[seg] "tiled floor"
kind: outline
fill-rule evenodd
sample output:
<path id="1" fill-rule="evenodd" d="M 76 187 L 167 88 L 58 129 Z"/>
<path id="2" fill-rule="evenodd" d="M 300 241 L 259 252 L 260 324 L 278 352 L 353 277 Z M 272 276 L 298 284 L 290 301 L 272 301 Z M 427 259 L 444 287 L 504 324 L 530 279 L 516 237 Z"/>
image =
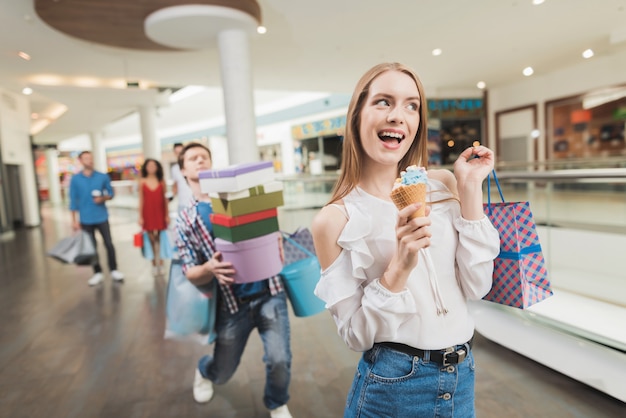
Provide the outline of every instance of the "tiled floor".
<path id="1" fill-rule="evenodd" d="M 92 273 L 88 268 L 64 265 L 45 256 L 46 250 L 70 232 L 69 215 L 64 209 L 43 207 L 44 222 L 41 228 L 18 230 L 14 239 L 0 242 L 0 409 L 0 417 L 268 417 L 262 402 L 264 375 L 261 341 L 255 333 L 250 339 L 240 367 L 231 381 L 216 388 L 215 398 L 207 405 L 194 404 L 191 393 L 192 378 L 197 358 L 212 348 L 163 339 L 166 277 L 152 277 L 148 263 L 132 245 L 132 234 L 137 231 L 135 210 L 112 209 L 111 221 L 120 267 L 127 277 L 123 284 L 113 283 L 108 277 L 102 286 L 91 288 L 85 283 Z M 621 417 L 626 415 L 626 405 L 478 336 L 475 351 L 477 362 L 477 417 Z M 335 324 L 326 312 L 310 318 L 292 318 L 292 348 L 294 353 L 290 408 L 295 418 L 342 416 L 343 405 L 359 355 L 347 349 L 336 333 Z M 281 226 L 288 231 L 309 225 L 314 211 L 280 212 Z"/>

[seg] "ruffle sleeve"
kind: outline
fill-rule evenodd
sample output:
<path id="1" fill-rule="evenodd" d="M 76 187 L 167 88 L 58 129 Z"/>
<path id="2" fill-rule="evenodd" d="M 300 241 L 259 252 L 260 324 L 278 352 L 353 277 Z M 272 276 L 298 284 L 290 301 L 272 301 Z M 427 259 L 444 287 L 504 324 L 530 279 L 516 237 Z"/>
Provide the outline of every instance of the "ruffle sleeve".
<path id="1" fill-rule="evenodd" d="M 357 351 L 364 351 L 372 347 L 375 341 L 389 340 L 394 337 L 400 325 L 417 312 L 416 302 L 408 289 L 398 293 L 394 293 L 381 286 L 378 279 L 387 266 L 387 261 L 379 259 L 371 248 L 375 246 L 374 237 L 380 237 L 383 229 L 393 227 L 393 222 L 389 223 L 374 222 L 375 216 L 363 211 L 373 209 L 364 205 L 346 205 L 349 219 L 338 240 L 338 244 L 343 250 L 333 263 L 322 272 L 321 278 L 315 290 L 315 294 L 326 303 L 326 308 L 330 310 L 337 325 L 339 333 L 350 348 Z"/>
<path id="2" fill-rule="evenodd" d="M 498 256 L 500 239 L 498 232 L 486 216 L 479 220 L 467 220 L 459 216 L 453 223 L 459 235 L 459 244 L 457 248 L 456 257 L 458 268 L 459 282 L 466 298 L 472 300 L 478 300 L 488 293 L 492 286 L 493 260 Z"/>
<path id="3" fill-rule="evenodd" d="M 367 279 L 366 270 L 373 265 L 374 259 L 365 240 L 372 231 L 371 220 L 364 216 L 358 208 L 352 208 L 348 221 L 338 240 L 338 245 L 343 249 L 338 257 L 326 270 L 322 271 L 321 279 L 316 288 L 316 295 L 326 302 L 326 307 L 329 308 L 337 303 L 350 297 L 360 288 Z"/>

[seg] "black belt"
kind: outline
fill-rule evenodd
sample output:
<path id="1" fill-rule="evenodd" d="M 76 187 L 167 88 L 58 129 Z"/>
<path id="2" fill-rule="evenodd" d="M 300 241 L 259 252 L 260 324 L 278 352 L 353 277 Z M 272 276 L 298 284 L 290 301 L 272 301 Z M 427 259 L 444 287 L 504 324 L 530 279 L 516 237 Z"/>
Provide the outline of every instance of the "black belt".
<path id="1" fill-rule="evenodd" d="M 428 352 L 430 361 L 446 366 L 452 364 L 458 364 L 463 362 L 469 353 L 469 350 L 472 346 L 473 336 L 466 344 L 460 345 L 439 350 L 422 350 L 401 343 L 387 342 L 382 342 L 377 344 L 415 357 L 416 356 L 423 359 L 425 358 Z"/>
<path id="2" fill-rule="evenodd" d="M 250 302 L 263 296 L 269 293 L 270 292 L 269 288 L 267 288 L 262 291 L 254 294 L 241 297 L 235 297 L 236 301 L 237 300 L 238 304 L 242 304 Z"/>

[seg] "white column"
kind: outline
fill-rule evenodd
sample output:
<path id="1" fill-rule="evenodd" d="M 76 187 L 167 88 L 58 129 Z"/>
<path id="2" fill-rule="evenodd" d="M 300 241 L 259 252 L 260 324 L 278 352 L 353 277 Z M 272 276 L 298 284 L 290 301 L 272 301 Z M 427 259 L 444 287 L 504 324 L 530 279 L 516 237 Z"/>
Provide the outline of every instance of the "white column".
<path id="1" fill-rule="evenodd" d="M 106 157 L 106 153 L 104 145 L 102 139 L 102 132 L 90 132 L 89 136 L 91 143 L 91 149 L 93 157 L 94 163 L 94 170 L 105 173 L 108 171 L 108 165 Z"/>
<path id="2" fill-rule="evenodd" d="M 58 158 L 56 149 L 46 149 L 45 152 L 46 165 L 47 169 L 48 187 L 49 201 L 53 204 L 58 204 L 61 202 L 61 198 L 59 170 Z"/>
<path id="3" fill-rule="evenodd" d="M 260 157 L 257 144 L 250 57 L 249 46 L 249 36 L 244 30 L 238 29 L 223 30 L 218 35 L 218 43 L 220 54 L 220 62 L 225 108 L 226 128 L 229 156 L 229 164 L 258 161 Z"/>
<path id="4" fill-rule="evenodd" d="M 161 144 L 157 138 L 156 127 L 156 108 L 152 106 L 141 106 L 139 109 L 140 120 L 142 139 L 142 145 L 143 155 L 145 159 L 152 158 L 160 161 L 162 157 Z"/>

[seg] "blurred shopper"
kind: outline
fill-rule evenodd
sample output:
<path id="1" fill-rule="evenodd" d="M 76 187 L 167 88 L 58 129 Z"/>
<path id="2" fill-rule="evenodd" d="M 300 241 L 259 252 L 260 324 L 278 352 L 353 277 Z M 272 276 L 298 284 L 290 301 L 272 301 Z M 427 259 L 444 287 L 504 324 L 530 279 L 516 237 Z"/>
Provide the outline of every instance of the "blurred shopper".
<path id="1" fill-rule="evenodd" d="M 183 143 L 175 143 L 173 146 L 173 150 L 177 161 L 171 168 L 171 178 L 173 181 L 172 192 L 177 199 L 178 209 L 179 213 L 185 207 L 193 203 L 193 194 L 185 178 L 182 174 L 178 161 L 179 156 L 183 147 Z"/>
<path id="2" fill-rule="evenodd" d="M 211 234 L 212 228 L 210 217 L 212 210 L 209 197 L 201 192 L 198 175 L 200 171 L 210 169 L 212 165 L 210 150 L 200 143 L 190 143 L 183 148 L 179 157 L 181 171 L 187 180 L 195 198 L 192 204 L 182 211 L 177 220 L 178 238 L 177 244 L 185 275 L 194 284 L 200 288 L 217 279 L 219 286 L 218 304 L 215 330 L 217 334 L 213 355 L 201 357 L 196 368 L 193 389 L 194 399 L 200 403 L 209 402 L 214 394 L 213 384 L 224 384 L 232 377 L 239 363 L 250 333 L 257 328 L 263 342 L 266 379 L 263 401 L 273 418 L 291 418 L 287 405 L 289 398 L 288 390 L 291 373 L 290 329 L 286 297 L 280 276 L 276 276 L 253 283 L 235 284 L 232 276 L 235 272 L 231 263 L 222 261 L 221 253 L 216 252 Z"/>
<path id="3" fill-rule="evenodd" d="M 316 251 L 322 268 L 322 276 L 315 293 L 325 301 L 346 344 L 353 350 L 363 352 L 346 405 L 344 417 L 474 417 L 474 360 L 471 348 L 474 326 L 466 301 L 479 299 L 489 292 L 492 282 L 493 260 L 499 252 L 499 235 L 482 211 L 482 183 L 494 166 L 493 152 L 482 146 L 466 149 L 455 162 L 453 175 L 449 170 L 429 170 L 426 217 L 409 218 L 423 203 L 413 203 L 399 211 L 389 196 L 400 172 L 412 165 L 427 165 L 427 110 L 423 87 L 414 71 L 400 64 L 393 63 L 374 66 L 359 80 L 348 109 L 340 175 L 330 202 L 314 219 L 312 227 Z"/>
<path id="4" fill-rule="evenodd" d="M 160 234 L 167 229 L 169 222 L 168 200 L 165 196 L 166 188 L 163 169 L 161 163 L 155 159 L 147 158 L 141 168 L 141 177 L 139 180 L 139 222 L 143 230 L 147 232 L 154 257 L 152 261 L 154 275 L 159 275 L 164 273 L 163 268 L 163 261 L 160 256 Z"/>
<path id="5" fill-rule="evenodd" d="M 83 151 L 78 158 L 84 169 L 73 176 L 70 183 L 70 207 L 72 219 L 72 225 L 74 230 L 82 229 L 91 235 L 97 250 L 95 231 L 98 230 L 105 244 L 110 274 L 114 281 L 123 281 L 124 275 L 117 268 L 115 249 L 113 245 L 108 218 L 108 212 L 105 202 L 112 199 L 114 195 L 109 175 L 94 170 L 94 163 L 92 154 L 88 151 Z M 98 285 L 103 279 L 102 269 L 98 257 L 93 265 L 94 275 L 87 281 L 90 286 Z"/>

